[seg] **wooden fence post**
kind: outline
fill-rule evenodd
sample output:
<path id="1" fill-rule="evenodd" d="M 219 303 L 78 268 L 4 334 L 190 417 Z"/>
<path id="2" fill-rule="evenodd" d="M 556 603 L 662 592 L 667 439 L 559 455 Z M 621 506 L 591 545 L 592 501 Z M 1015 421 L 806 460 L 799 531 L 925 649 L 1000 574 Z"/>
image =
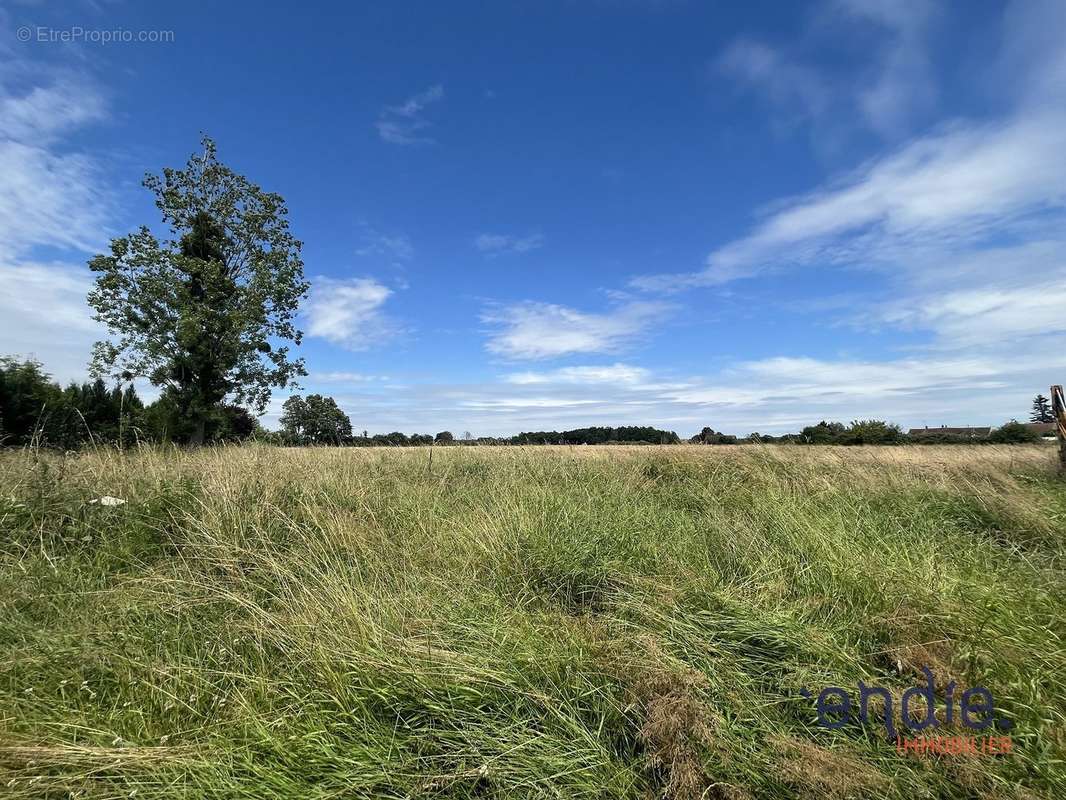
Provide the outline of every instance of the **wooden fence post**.
<path id="1" fill-rule="evenodd" d="M 1051 395 L 1052 409 L 1056 425 L 1056 430 L 1059 447 L 1060 469 L 1066 473 L 1066 399 L 1064 399 L 1063 389 L 1062 385 L 1052 385 L 1050 389 Z"/>

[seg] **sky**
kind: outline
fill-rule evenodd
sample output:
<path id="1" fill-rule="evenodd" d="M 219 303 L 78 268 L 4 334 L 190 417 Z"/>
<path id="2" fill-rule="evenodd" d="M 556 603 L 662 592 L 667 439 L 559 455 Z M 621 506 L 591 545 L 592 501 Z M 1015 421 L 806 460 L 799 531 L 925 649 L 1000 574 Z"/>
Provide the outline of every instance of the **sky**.
<path id="1" fill-rule="evenodd" d="M 184 165 L 205 132 L 217 141 L 220 160 L 286 200 L 312 289 L 299 314 L 308 374 L 298 391 L 333 395 L 359 432 L 467 430 L 478 436 L 600 425 L 650 424 L 688 436 L 706 426 L 733 434 L 786 432 L 822 420 L 886 419 L 905 426 L 992 425 L 1027 416 L 1032 398 L 1066 373 L 1066 2 L 816 0 L 812 3 L 555 0 L 522 2 L 264 3 L 19 2 L 0 0 L 0 354 L 35 357 L 60 382 L 86 378 L 90 343 L 105 336 L 85 303 L 91 256 L 140 225 L 161 227 L 143 174 Z M 274 392 L 264 423 L 274 427 L 289 389 Z"/>

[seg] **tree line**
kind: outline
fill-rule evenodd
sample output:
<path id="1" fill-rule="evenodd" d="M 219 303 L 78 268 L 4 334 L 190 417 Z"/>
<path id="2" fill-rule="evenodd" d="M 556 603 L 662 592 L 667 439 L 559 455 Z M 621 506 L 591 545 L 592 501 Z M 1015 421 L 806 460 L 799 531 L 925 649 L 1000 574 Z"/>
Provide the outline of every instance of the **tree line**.
<path id="1" fill-rule="evenodd" d="M 82 383 L 73 382 L 64 388 L 50 378 L 36 361 L 0 357 L 0 446 L 36 445 L 67 450 L 95 444 L 129 446 L 141 442 L 170 442 L 187 443 L 193 436 L 189 420 L 171 398 L 165 394 L 152 403 L 144 404 L 132 384 L 108 386 L 102 378 Z M 205 435 L 209 441 L 238 441 L 262 432 L 258 420 L 245 408 L 223 402 L 204 419 Z"/>
<path id="2" fill-rule="evenodd" d="M 475 445 L 543 445 L 680 444 L 678 433 L 649 426 L 596 426 L 560 431 L 531 431 L 503 437 L 476 437 L 466 431 L 458 437 L 446 430 L 435 434 L 392 432 L 381 434 L 355 433 L 350 419 L 333 398 L 318 394 L 294 395 L 284 402 L 278 431 L 265 430 L 247 408 L 227 403 L 218 404 L 203 418 L 202 429 L 186 416 L 186 409 L 166 391 L 152 403 L 143 403 L 132 384 L 108 386 L 102 378 L 61 387 L 34 361 L 0 357 L 0 446 L 36 445 L 67 450 L 98 444 L 129 446 L 142 442 L 237 442 L 249 439 L 281 446 L 329 446 L 376 447 Z M 826 445 L 863 445 L 1017 443 L 1035 441 L 1040 434 L 1013 420 L 984 436 L 946 432 L 935 428 L 910 437 L 897 425 L 878 420 L 857 420 L 847 425 L 825 420 L 794 433 L 775 435 L 752 433 L 743 438 L 706 427 L 686 441 L 702 445 L 767 444 Z M 1051 413 L 1038 396 L 1033 405 L 1032 421 L 1051 422 Z"/>

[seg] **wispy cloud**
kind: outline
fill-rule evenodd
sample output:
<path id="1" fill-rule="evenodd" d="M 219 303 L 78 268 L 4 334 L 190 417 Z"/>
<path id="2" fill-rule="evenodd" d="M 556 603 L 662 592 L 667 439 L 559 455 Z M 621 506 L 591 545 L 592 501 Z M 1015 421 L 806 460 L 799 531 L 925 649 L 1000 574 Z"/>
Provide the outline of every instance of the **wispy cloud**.
<path id="1" fill-rule="evenodd" d="M 11 288 L 0 301 L 0 339 L 5 353 L 39 358 L 57 379 L 64 381 L 84 376 L 89 345 L 103 332 L 92 319 L 85 298 L 92 281 L 84 263 L 85 255 L 104 246 L 114 205 L 96 159 L 65 147 L 65 137 L 80 127 L 108 119 L 107 105 L 102 93 L 89 80 L 52 70 L 35 62 L 8 58 L 0 70 L 0 283 Z M 70 263 L 54 256 L 39 258 L 39 247 L 70 256 Z"/>
<path id="2" fill-rule="evenodd" d="M 740 38 L 731 43 L 714 63 L 716 70 L 746 86 L 764 91 L 773 104 L 799 117 L 815 118 L 822 114 L 829 106 L 831 90 L 825 79 L 814 70 L 796 62 L 782 51 L 763 42 L 749 38 Z"/>
<path id="3" fill-rule="evenodd" d="M 614 352 L 629 344 L 655 322 L 662 319 L 671 307 L 661 302 L 630 302 L 603 314 L 588 313 L 560 305 L 529 302 L 490 311 L 483 316 L 483 321 L 498 326 L 485 347 L 489 352 L 512 359 L 542 359 L 580 353 L 599 353 Z"/>
<path id="4" fill-rule="evenodd" d="M 382 140 L 393 144 L 408 145 L 434 143 L 433 139 L 423 132 L 432 125 L 424 117 L 422 112 L 430 105 L 441 101 L 444 97 L 444 87 L 437 84 L 409 98 L 399 105 L 387 107 L 382 110 L 375 125 Z"/>
<path id="5" fill-rule="evenodd" d="M 866 127 L 889 137 L 904 133 L 915 114 L 931 108 L 937 94 L 927 52 L 930 25 L 935 15 L 931 5 L 923 1 L 887 3 L 876 0 L 826 0 L 814 8 L 806 36 L 787 46 L 777 46 L 745 35 L 735 40 L 713 61 L 714 70 L 742 87 L 762 93 L 786 122 L 805 121 L 815 124 L 818 140 L 839 138 L 833 129 L 845 127 L 857 118 Z M 865 42 L 862 51 L 847 56 L 853 67 L 847 74 L 831 73 L 812 67 L 804 58 L 805 51 L 823 51 L 854 40 Z"/>
<path id="6" fill-rule="evenodd" d="M 853 17 L 877 27 L 887 34 L 886 39 L 876 51 L 872 83 L 859 86 L 856 99 L 859 109 L 872 129 L 886 135 L 902 133 L 914 114 L 930 107 L 936 100 L 937 92 L 933 81 L 927 52 L 929 28 L 934 16 L 934 6 L 924 0 L 900 0 L 888 3 L 877 0 L 835 0 L 834 5 Z"/>
<path id="7" fill-rule="evenodd" d="M 698 273 L 637 279 L 635 286 L 652 289 L 717 284 L 784 266 L 822 261 L 879 266 L 898 262 L 915 248 L 956 248 L 990 241 L 994 233 L 1003 234 L 1030 214 L 1061 208 L 1066 197 L 1066 161 L 1059 157 L 1066 147 L 1066 115 L 1059 109 L 1043 108 L 1003 123 L 983 125 L 958 123 L 914 141 L 895 154 L 876 161 L 840 181 L 784 205 L 747 235 L 710 253 L 706 269 Z"/>
<path id="8" fill-rule="evenodd" d="M 522 237 L 497 234 L 483 233 L 474 238 L 474 245 L 476 249 L 490 257 L 506 254 L 518 254 L 525 253 L 541 248 L 544 243 L 544 237 L 540 234 L 533 234 Z"/>
<path id="9" fill-rule="evenodd" d="M 1016 82 L 1028 88 L 1010 113 L 996 121 L 955 120 L 805 195 L 781 202 L 748 234 L 710 252 L 703 271 L 670 275 L 645 276 L 634 281 L 636 287 L 667 290 L 719 284 L 771 270 L 812 263 L 880 269 L 902 281 L 931 284 L 956 274 L 958 264 L 978 260 L 981 252 L 996 247 L 1001 258 L 1011 246 L 1025 245 L 1044 235 L 1058 240 L 1066 217 L 1066 158 L 1066 82 L 1054 77 L 1066 76 L 1066 43 L 1044 39 L 1025 48 L 1016 41 L 1007 41 L 1005 51 L 1029 50 L 1023 71 L 1014 75 Z M 1028 18 L 1044 7 L 1021 3 L 1012 13 Z M 1052 22 L 1045 20 L 1043 26 L 1011 25 L 1025 36 Z M 1044 48 L 1038 59 L 1034 51 Z"/>
<path id="10" fill-rule="evenodd" d="M 85 298 L 92 284 L 89 273 L 85 266 L 53 262 L 40 263 L 24 261 L 13 262 L 0 259 L 0 284 L 10 289 L 0 293 L 0 339 L 3 343 L 0 355 L 16 355 L 37 358 L 53 376 L 63 382 L 85 376 L 90 344 L 106 332 L 93 319 Z"/>
<path id="11" fill-rule="evenodd" d="M 406 262 L 413 258 L 415 250 L 409 237 L 400 233 L 387 233 L 379 230 L 364 221 L 360 223 L 361 233 L 361 245 L 356 251 L 357 255 L 365 257 L 383 257 L 396 262 Z"/>
<path id="12" fill-rule="evenodd" d="M 38 85 L 21 94 L 4 93 L 0 98 L 0 137 L 22 141 L 28 141 L 40 144 L 78 127 L 107 119 L 107 106 L 103 96 L 96 87 L 86 81 L 65 74 L 57 76 L 47 85 Z"/>
<path id="13" fill-rule="evenodd" d="M 635 385 L 647 380 L 649 373 L 647 369 L 621 363 L 616 363 L 611 365 L 597 366 L 572 366 L 546 372 L 528 372 L 513 373 L 505 376 L 505 381 L 512 384 L 524 385 L 547 384 L 575 384 L 579 385 L 602 384 L 612 384 Z"/>
<path id="14" fill-rule="evenodd" d="M 388 287 L 370 278 L 340 280 L 320 277 L 315 280 L 304 311 L 307 321 L 307 333 L 352 350 L 364 350 L 388 340 L 399 333 L 400 327 L 396 321 L 384 312 L 383 306 L 393 293 Z"/>
<path id="15" fill-rule="evenodd" d="M 62 151 L 58 139 L 74 128 L 106 118 L 106 104 L 101 93 L 88 83 L 62 75 L 49 81 L 46 71 L 37 74 L 48 82 L 19 93 L 10 90 L 3 82 L 10 74 L 0 72 L 0 254 L 10 258 L 32 246 L 43 245 L 89 251 L 104 243 L 104 233 L 112 205 L 110 195 L 104 190 L 97 163 L 85 154 Z M 29 69 L 24 63 L 18 71 Z"/>
<path id="16" fill-rule="evenodd" d="M 737 434 L 790 432 L 823 419 L 881 418 L 910 426 L 949 424 L 1000 424 L 1011 416 L 1025 416 L 1033 395 L 1066 367 L 1066 341 L 1061 337 L 1046 342 L 1039 352 L 986 351 L 979 355 L 947 354 L 931 357 L 908 357 L 880 361 L 865 359 L 771 358 L 738 362 L 718 372 L 678 377 L 630 364 L 619 364 L 506 374 L 498 381 L 464 384 L 417 382 L 398 387 L 368 382 L 353 384 L 334 395 L 361 429 L 425 431 L 460 428 L 484 435 L 512 434 L 521 430 L 556 430 L 594 425 L 650 424 L 690 435 L 706 425 Z"/>
<path id="17" fill-rule="evenodd" d="M 336 383 L 365 383 L 386 380 L 387 376 L 377 375 L 370 375 L 361 373 L 346 371 L 328 371 L 322 372 L 314 371 L 308 377 L 308 382 Z"/>

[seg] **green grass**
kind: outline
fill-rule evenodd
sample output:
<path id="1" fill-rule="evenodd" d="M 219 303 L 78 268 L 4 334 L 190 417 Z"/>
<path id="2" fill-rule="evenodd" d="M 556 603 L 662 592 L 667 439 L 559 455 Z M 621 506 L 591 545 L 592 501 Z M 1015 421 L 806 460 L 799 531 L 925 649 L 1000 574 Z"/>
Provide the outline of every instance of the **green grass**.
<path id="1" fill-rule="evenodd" d="M 1066 797 L 1066 485 L 1055 476 L 1051 447 L 802 448 L 753 446 L 733 448 L 434 448 L 409 450 L 240 448 L 51 456 L 22 451 L 0 454 L 0 795 L 13 797 L 366 798 L 440 797 L 519 798 Z M 873 683 L 899 694 L 918 680 L 922 664 L 963 686 L 986 685 L 1014 726 L 1012 755 L 932 758 L 898 755 L 881 724 L 825 730 L 800 689 Z M 87 503 L 105 493 L 129 500 L 113 509 Z"/>

